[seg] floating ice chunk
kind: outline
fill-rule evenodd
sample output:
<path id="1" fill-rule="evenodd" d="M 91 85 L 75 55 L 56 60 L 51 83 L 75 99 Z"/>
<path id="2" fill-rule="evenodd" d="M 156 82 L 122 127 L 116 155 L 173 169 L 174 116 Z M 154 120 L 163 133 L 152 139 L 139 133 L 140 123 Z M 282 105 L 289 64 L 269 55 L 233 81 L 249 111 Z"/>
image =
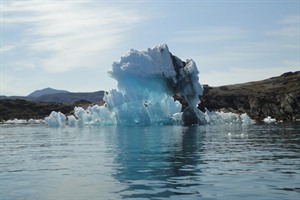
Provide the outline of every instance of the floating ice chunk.
<path id="1" fill-rule="evenodd" d="M 28 122 L 28 121 L 24 119 L 20 119 L 14 118 L 16 119 L 10 120 L 5 121 L 6 124 L 27 124 Z"/>
<path id="2" fill-rule="evenodd" d="M 6 123 L 10 124 L 14 124 L 21 123 L 21 120 L 20 120 L 16 118 L 13 120 L 7 120 Z M 23 120 L 22 119 L 22 121 L 23 121 Z"/>
<path id="3" fill-rule="evenodd" d="M 44 124 L 45 122 L 45 120 L 41 119 L 32 119 L 32 118 L 28 120 L 24 119 L 20 119 L 14 118 L 16 119 L 4 121 L 3 123 L 6 124 Z"/>
<path id="4" fill-rule="evenodd" d="M 63 113 L 54 111 L 52 111 L 50 115 L 44 119 L 49 127 L 64 127 L 66 124 L 66 117 Z"/>
<path id="5" fill-rule="evenodd" d="M 272 116 L 270 116 L 266 117 L 263 121 L 266 123 L 272 123 L 276 122 L 276 119 L 271 117 Z"/>
<path id="6" fill-rule="evenodd" d="M 206 119 L 208 124 L 218 124 L 235 123 L 252 124 L 256 122 L 250 118 L 246 113 L 242 114 L 241 115 L 229 112 L 227 113 L 220 111 L 222 112 L 210 112 L 210 111 L 206 109 L 205 115 L 205 119 Z"/>

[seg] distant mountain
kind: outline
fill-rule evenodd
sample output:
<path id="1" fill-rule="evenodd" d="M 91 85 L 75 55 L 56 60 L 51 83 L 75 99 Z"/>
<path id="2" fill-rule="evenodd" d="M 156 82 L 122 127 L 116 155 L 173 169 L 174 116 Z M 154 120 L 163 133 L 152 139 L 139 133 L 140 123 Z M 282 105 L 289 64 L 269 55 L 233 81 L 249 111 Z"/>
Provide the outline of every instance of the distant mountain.
<path id="1" fill-rule="evenodd" d="M 92 103 L 98 103 L 102 101 L 104 96 L 104 91 L 88 92 L 70 92 L 63 90 L 57 90 L 50 88 L 46 88 L 44 89 L 35 91 L 27 96 L 0 96 L 0 100 L 5 99 L 17 100 L 17 99 L 21 100 L 25 100 L 33 102 L 37 102 L 58 103 L 73 103 L 81 101 L 84 101 Z"/>
<path id="2" fill-rule="evenodd" d="M 64 93 L 70 93 L 67 91 L 63 90 L 59 90 L 51 88 L 47 87 L 49 88 L 40 89 L 42 90 L 37 90 L 33 92 L 26 96 L 29 97 L 39 97 L 45 95 L 53 94 Z"/>
<path id="3" fill-rule="evenodd" d="M 103 101 L 104 91 L 98 91 L 96 92 L 80 92 L 76 93 L 70 92 L 61 93 L 51 94 L 46 94 L 32 99 L 31 101 L 36 102 L 46 102 L 65 103 L 74 103 L 78 101 L 87 101 L 93 103 Z"/>

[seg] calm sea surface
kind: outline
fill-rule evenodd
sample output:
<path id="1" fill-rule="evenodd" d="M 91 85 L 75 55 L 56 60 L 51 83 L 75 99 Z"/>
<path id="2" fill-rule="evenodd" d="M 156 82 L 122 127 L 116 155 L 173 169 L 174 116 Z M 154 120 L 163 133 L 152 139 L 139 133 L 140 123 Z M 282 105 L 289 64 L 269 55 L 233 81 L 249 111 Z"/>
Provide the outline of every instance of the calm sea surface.
<path id="1" fill-rule="evenodd" d="M 300 122 L 291 123 L 243 125 L 218 125 L 187 127 L 177 126 L 121 127 L 100 127 L 66 128 L 57 129 L 49 128 L 44 125 L 0 125 L 0 200 L 28 199 L 33 200 L 77 200 L 151 199 L 228 199 L 233 200 L 238 199 L 283 200 L 300 199 Z"/>

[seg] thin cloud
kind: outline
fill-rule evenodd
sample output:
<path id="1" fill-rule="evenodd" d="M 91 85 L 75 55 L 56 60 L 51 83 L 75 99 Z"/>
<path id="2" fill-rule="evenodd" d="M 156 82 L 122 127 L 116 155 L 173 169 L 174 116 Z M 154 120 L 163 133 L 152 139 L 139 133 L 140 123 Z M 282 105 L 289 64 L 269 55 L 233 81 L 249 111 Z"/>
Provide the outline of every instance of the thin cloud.
<path id="1" fill-rule="evenodd" d="M 0 53 L 5 53 L 10 51 L 14 49 L 16 47 L 14 45 L 9 44 L 2 46 L 0 49 Z"/>
<path id="2" fill-rule="evenodd" d="M 192 29 L 177 32 L 172 39 L 173 42 L 182 43 L 200 43 L 209 42 L 222 41 L 238 39 L 242 37 L 244 32 L 243 30 L 237 28 L 231 27 L 210 27 L 206 28 L 190 28 Z"/>
<path id="3" fill-rule="evenodd" d="M 298 15 L 293 15 L 291 16 L 287 16 L 281 19 L 277 22 L 278 28 L 274 29 L 270 31 L 266 31 L 265 34 L 273 36 L 279 36 L 289 38 L 299 38 L 299 34 L 300 34 L 299 30 L 300 22 L 300 16 Z"/>
<path id="4" fill-rule="evenodd" d="M 40 66 L 49 72 L 64 72 L 75 68 L 95 66 L 101 58 L 101 53 L 112 49 L 124 40 L 128 35 L 128 31 L 140 23 L 145 19 L 136 11 L 130 8 L 108 4 L 89 1 L 15 1 L 17 2 L 8 3 L 2 6 L 3 14 L 2 26 L 6 27 L 20 27 L 20 39 L 28 52 L 27 60 L 31 60 L 36 65 Z M 21 41 L 13 41 L 17 44 Z"/>
<path id="5" fill-rule="evenodd" d="M 292 15 L 290 16 L 284 17 L 284 18 L 278 21 L 278 23 L 283 24 L 299 24 L 300 16 L 298 15 Z"/>

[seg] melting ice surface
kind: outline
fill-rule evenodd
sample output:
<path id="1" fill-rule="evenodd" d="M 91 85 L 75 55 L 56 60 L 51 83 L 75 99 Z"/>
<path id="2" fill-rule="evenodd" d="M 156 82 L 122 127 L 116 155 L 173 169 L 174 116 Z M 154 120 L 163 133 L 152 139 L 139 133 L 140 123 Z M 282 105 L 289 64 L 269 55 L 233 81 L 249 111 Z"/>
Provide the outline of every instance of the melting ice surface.
<path id="1" fill-rule="evenodd" d="M 104 97 L 106 104 L 103 106 L 94 105 L 85 109 L 78 107 L 74 107 L 74 115 L 66 116 L 60 112 L 52 112 L 49 117 L 44 118 L 49 127 L 62 127 L 66 125 L 73 126 L 96 125 L 143 125 L 180 124 L 185 125 L 215 123 L 230 123 L 237 122 L 254 123 L 246 114 L 238 115 L 233 113 L 213 112 L 206 111 L 205 113 L 201 112 L 197 107 L 200 102 L 199 97 L 203 92 L 203 88 L 199 82 L 197 66 L 193 60 L 189 59 L 185 62 L 170 53 L 168 46 L 164 44 L 149 49 L 145 51 L 130 50 L 127 55 L 112 64 L 112 69 L 108 72 L 110 76 L 118 81 L 117 89 L 113 89 L 106 93 Z M 184 97 L 188 104 L 187 108 L 181 113 L 181 104 L 173 99 L 173 94 L 179 94 Z"/>

